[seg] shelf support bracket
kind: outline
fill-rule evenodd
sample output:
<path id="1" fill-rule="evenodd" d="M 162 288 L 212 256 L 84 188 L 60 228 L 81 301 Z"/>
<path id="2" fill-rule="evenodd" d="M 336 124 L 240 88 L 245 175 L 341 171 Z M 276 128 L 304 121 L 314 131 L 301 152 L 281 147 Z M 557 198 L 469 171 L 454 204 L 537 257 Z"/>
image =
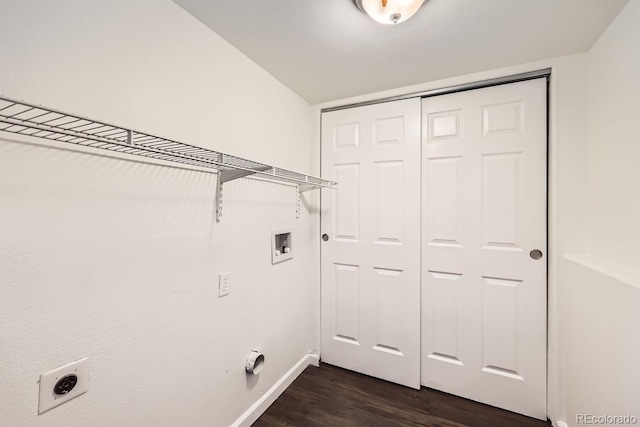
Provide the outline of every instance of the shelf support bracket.
<path id="1" fill-rule="evenodd" d="M 221 174 L 219 171 L 218 177 L 218 181 L 216 187 L 216 197 L 215 195 L 216 203 L 216 222 L 220 222 L 222 218 L 223 198 L 223 184 L 221 178 Z"/>
<path id="2" fill-rule="evenodd" d="M 299 219 L 300 217 L 301 201 L 301 196 L 302 192 L 299 184 L 296 187 L 296 193 L 297 197 L 296 204 L 296 219 Z"/>
<path id="3" fill-rule="evenodd" d="M 219 179 L 220 185 L 230 181 L 247 176 L 251 175 L 256 173 L 254 171 L 236 170 L 219 170 Z"/>
<path id="4" fill-rule="evenodd" d="M 218 170 L 218 180 L 216 188 L 216 222 L 220 222 L 222 218 L 223 208 L 223 197 L 224 183 L 247 176 L 255 174 L 255 171 L 239 170 Z"/>

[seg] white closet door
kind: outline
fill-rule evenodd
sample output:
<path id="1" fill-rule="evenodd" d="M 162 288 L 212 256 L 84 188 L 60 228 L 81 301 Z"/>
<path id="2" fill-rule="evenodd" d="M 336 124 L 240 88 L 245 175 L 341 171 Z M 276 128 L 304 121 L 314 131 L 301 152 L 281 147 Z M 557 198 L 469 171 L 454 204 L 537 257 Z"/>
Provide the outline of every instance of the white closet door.
<path id="1" fill-rule="evenodd" d="M 546 80 L 539 79 L 523 82 L 423 99 L 422 194 L 423 225 L 422 232 L 422 384 L 440 390 L 541 419 L 546 419 L 546 250 L 547 246 L 546 201 Z M 540 260 L 535 259 L 535 249 L 545 254 Z"/>
<path id="2" fill-rule="evenodd" d="M 322 358 L 324 362 L 415 388 L 420 386 L 420 99 L 400 101 L 326 113 L 322 115 L 322 177 L 338 181 L 338 191 L 322 190 L 322 231 L 329 240 L 322 241 L 322 307 L 321 314 L 322 340 Z"/>

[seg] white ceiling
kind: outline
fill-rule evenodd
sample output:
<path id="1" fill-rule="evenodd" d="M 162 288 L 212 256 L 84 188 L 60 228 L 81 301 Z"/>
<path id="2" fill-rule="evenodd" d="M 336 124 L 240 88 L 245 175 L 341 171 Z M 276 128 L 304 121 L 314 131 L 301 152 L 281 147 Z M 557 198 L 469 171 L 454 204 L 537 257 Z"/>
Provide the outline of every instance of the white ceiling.
<path id="1" fill-rule="evenodd" d="M 173 0 L 290 88 L 312 104 L 455 76 L 580 52 L 588 50 L 629 0 L 428 0 L 413 18 L 397 26 L 379 25 L 357 9 L 352 0 Z"/>

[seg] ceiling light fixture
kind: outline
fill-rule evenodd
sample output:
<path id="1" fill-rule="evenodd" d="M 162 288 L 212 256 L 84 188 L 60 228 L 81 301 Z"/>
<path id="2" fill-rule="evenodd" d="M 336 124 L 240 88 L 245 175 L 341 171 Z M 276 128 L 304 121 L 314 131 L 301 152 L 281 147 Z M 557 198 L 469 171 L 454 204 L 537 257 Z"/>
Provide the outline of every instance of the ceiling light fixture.
<path id="1" fill-rule="evenodd" d="M 385 24 L 397 24 L 405 21 L 413 16 L 421 7 L 425 0 L 353 0 L 360 10 L 368 14 L 371 18 L 380 23 Z"/>

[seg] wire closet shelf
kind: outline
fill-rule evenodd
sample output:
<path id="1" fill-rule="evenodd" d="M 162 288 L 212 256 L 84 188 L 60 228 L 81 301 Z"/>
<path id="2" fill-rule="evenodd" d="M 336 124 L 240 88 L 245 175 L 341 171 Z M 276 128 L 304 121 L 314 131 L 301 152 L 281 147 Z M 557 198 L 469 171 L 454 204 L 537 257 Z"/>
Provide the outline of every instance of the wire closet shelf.
<path id="1" fill-rule="evenodd" d="M 164 138 L 68 113 L 0 96 L 0 131 L 106 150 L 192 166 L 199 168 L 212 169 L 218 172 L 218 193 L 222 190 L 222 184 L 237 178 L 253 175 L 272 181 L 297 185 L 299 193 L 322 188 L 334 188 L 338 183 L 316 177 L 276 167 L 207 149 Z M 218 204 L 221 205 L 221 198 L 218 194 Z"/>

